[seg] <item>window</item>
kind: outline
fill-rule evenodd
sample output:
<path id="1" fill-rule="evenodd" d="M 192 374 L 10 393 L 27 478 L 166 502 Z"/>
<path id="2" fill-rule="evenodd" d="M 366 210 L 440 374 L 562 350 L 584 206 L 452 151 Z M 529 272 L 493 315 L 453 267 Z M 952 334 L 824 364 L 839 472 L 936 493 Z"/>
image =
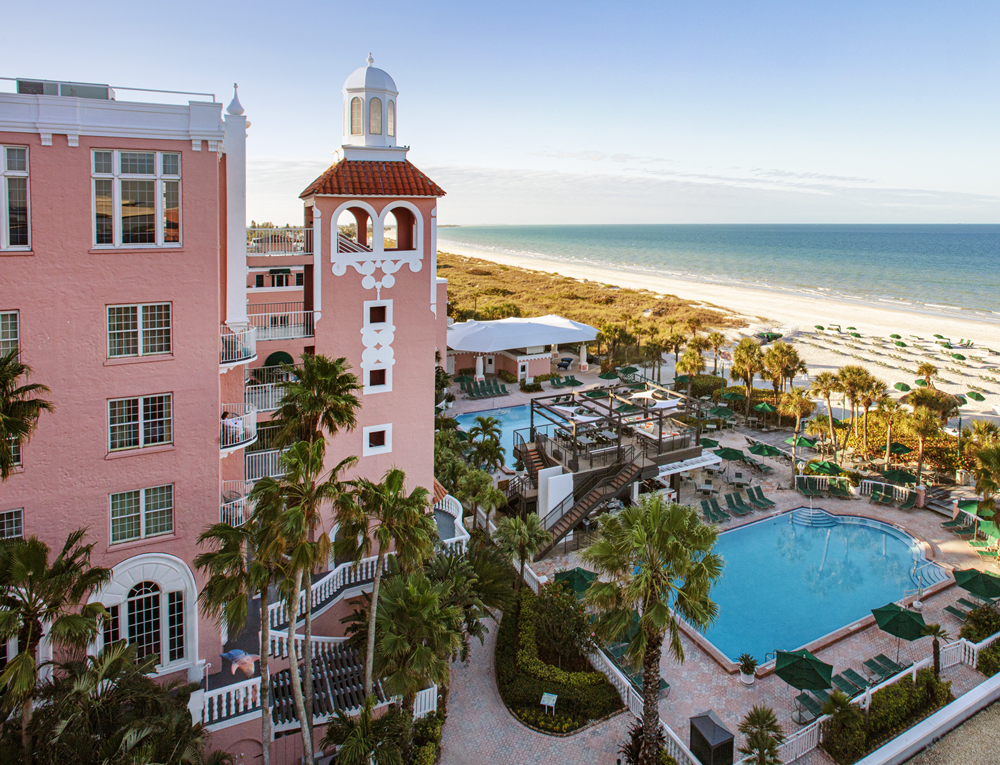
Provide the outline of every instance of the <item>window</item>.
<path id="1" fill-rule="evenodd" d="M 113 544 L 145 538 L 174 532 L 173 509 L 173 484 L 144 489 L 110 494 L 111 525 L 111 540 Z"/>
<path id="2" fill-rule="evenodd" d="M 12 435 L 9 439 L 12 463 L 15 467 L 22 466 L 22 454 L 21 443 Z"/>
<path id="3" fill-rule="evenodd" d="M 0 513 L 0 539 L 14 539 L 23 537 L 23 508 L 18 508 Z"/>
<path id="4" fill-rule="evenodd" d="M 376 97 L 371 99 L 369 106 L 369 130 L 372 135 L 382 135 L 382 103 L 380 99 Z"/>
<path id="5" fill-rule="evenodd" d="M 369 308 L 369 324 L 381 324 L 386 322 L 386 306 L 373 306 Z"/>
<path id="6" fill-rule="evenodd" d="M 113 605 L 105 608 L 109 613 L 104 622 L 103 635 L 103 639 L 104 647 L 107 647 L 120 640 L 120 605 Z"/>
<path id="7" fill-rule="evenodd" d="M 184 658 L 184 613 L 183 592 L 177 591 L 168 593 L 168 657 L 171 662 Z"/>
<path id="8" fill-rule="evenodd" d="M 180 180 L 181 170 L 179 153 L 96 150 L 93 155 L 94 213 L 94 242 L 96 246 L 155 246 L 176 245 L 180 243 Z"/>
<path id="9" fill-rule="evenodd" d="M 264 274 L 260 273 L 255 275 L 255 288 L 264 288 Z"/>
<path id="10" fill-rule="evenodd" d="M 350 135 L 364 135 L 363 120 L 363 103 L 360 97 L 355 97 L 351 100 L 350 109 Z"/>
<path id="11" fill-rule="evenodd" d="M 289 286 L 289 273 L 271 273 L 271 287 L 285 287 Z"/>
<path id="12" fill-rule="evenodd" d="M 139 660 L 154 655 L 158 656 L 160 665 L 183 660 L 185 655 L 184 612 L 184 595 L 182 591 L 164 592 L 155 582 L 145 581 L 132 586 L 125 603 L 105 606 L 111 616 L 105 620 L 103 634 L 105 648 L 122 638 L 123 628 L 129 643 L 136 646 Z M 165 624 L 163 618 L 164 612 L 167 618 Z"/>
<path id="13" fill-rule="evenodd" d="M 19 315 L 17 311 L 11 312 L 0 312 L 0 357 L 8 353 L 19 348 Z"/>
<path id="14" fill-rule="evenodd" d="M 378 430 L 376 431 L 372 431 L 368 433 L 368 447 L 384 447 L 386 443 L 386 432 L 383 430 Z"/>
<path id="15" fill-rule="evenodd" d="M 108 358 L 167 354 L 172 352 L 171 331 L 171 303 L 117 306 L 107 307 L 108 329 Z"/>
<path id="16" fill-rule="evenodd" d="M 386 383 L 386 369 L 374 369 L 369 371 L 369 387 L 380 386 L 384 386 Z"/>
<path id="17" fill-rule="evenodd" d="M 387 134 L 390 138 L 395 136 L 395 104 L 393 100 L 389 100 L 387 108 Z"/>
<path id="18" fill-rule="evenodd" d="M 0 219 L 0 249 L 29 249 L 29 196 L 28 147 L 0 146 L 0 201 L 2 201 L 3 213 Z"/>
<path id="19" fill-rule="evenodd" d="M 304 286 L 304 272 L 296 272 L 295 275 L 295 286 Z"/>
<path id="20" fill-rule="evenodd" d="M 151 655 L 160 653 L 160 591 L 156 584 L 149 582 L 144 582 L 133 587 L 128 596 L 127 606 L 129 615 L 128 626 L 128 642 L 137 647 L 137 659 L 141 660 Z"/>
<path id="21" fill-rule="evenodd" d="M 150 396 L 109 400 L 109 450 L 114 451 L 139 448 L 172 443 L 172 394 L 161 394 Z"/>
<path id="22" fill-rule="evenodd" d="M 391 453 L 392 449 L 392 426 L 390 423 L 363 428 L 362 457 Z"/>

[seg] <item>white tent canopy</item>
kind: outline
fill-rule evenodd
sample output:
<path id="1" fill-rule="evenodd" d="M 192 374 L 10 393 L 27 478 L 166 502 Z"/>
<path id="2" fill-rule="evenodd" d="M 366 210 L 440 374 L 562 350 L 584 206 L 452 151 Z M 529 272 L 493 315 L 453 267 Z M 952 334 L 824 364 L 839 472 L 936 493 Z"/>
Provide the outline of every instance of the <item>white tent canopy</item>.
<path id="1" fill-rule="evenodd" d="M 447 347 L 453 351 L 479 353 L 492 353 L 507 350 L 540 346 L 590 342 L 596 340 L 597 330 L 593 327 L 554 315 L 525 318 L 511 318 L 483 322 L 471 321 L 455 324 L 447 329 Z"/>

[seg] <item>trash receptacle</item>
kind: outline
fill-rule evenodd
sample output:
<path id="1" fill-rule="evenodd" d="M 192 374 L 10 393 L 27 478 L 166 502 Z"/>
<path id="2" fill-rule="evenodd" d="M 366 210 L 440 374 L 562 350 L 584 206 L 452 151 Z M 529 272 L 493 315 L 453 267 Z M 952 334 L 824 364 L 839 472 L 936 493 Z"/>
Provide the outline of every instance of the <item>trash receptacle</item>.
<path id="1" fill-rule="evenodd" d="M 716 714 L 710 710 L 694 716 L 690 718 L 690 750 L 703 765 L 732 765 L 734 761 L 734 735 L 726 729 L 722 722 Z"/>

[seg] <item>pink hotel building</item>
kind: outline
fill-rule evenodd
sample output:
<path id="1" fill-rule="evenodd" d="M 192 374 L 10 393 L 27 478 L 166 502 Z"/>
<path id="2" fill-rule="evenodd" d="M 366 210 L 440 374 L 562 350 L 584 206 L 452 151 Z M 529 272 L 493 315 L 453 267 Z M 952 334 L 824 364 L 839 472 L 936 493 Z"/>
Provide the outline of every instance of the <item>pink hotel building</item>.
<path id="1" fill-rule="evenodd" d="M 363 385 L 358 427 L 331 440 L 327 461 L 358 455 L 356 474 L 376 480 L 392 465 L 404 469 L 410 486 L 433 487 L 434 351 L 446 358 L 446 282 L 436 277 L 436 200 L 445 193 L 407 160 L 407 147 L 397 145 L 397 92 L 394 81 L 369 61 L 344 84 L 344 138 L 335 163 L 303 191 L 304 225 L 298 228 L 247 229 L 245 204 L 247 120 L 236 95 L 225 111 L 214 98 L 178 105 L 119 101 L 107 86 L 19 80 L 14 93 L 0 93 L 0 351 L 17 347 L 56 405 L 21 452 L 19 468 L 0 488 L 0 537 L 35 535 L 57 549 L 70 531 L 83 526 L 96 544 L 94 563 L 113 569 L 112 583 L 95 596 L 113 616 L 93 651 L 109 640 L 128 639 L 144 654 L 159 654 L 158 676 L 203 683 L 191 712 L 210 725 L 214 746 L 253 758 L 260 751 L 258 678 L 237 677 L 222 653 L 233 646 L 259 653 L 259 618 L 287 631 L 288 608 L 275 603 L 239 636 L 227 635 L 196 608 L 202 578 L 193 566 L 199 533 L 213 521 L 244 522 L 247 493 L 255 480 L 281 470 L 268 421 L 279 403 L 280 362 L 298 361 L 304 351 L 347 357 Z M 317 723 L 336 707 L 353 708 L 361 703 L 357 657 L 343 646 L 341 618 L 372 577 L 371 561 L 359 567 L 335 561 L 313 581 L 317 636 Z M 291 709 L 284 638 L 272 631 L 271 652 L 275 676 L 275 755 L 295 756 L 297 722 Z M 438 490 L 436 515 L 449 544 L 465 544 L 458 504 Z M 337 226 L 355 222 L 357 236 L 345 237 Z M 0 645 L 0 661 L 18 649 Z"/>

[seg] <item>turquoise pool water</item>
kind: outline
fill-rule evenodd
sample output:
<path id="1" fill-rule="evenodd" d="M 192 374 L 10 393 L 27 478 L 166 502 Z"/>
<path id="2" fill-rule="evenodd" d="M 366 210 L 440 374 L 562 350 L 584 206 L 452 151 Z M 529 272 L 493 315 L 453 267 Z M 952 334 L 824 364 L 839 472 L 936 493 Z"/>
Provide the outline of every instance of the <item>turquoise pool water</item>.
<path id="1" fill-rule="evenodd" d="M 868 615 L 870 610 L 902 598 L 905 590 L 916 589 L 918 574 L 926 588 L 946 578 L 943 568 L 925 560 L 923 552 L 912 537 L 888 525 L 855 516 L 836 516 L 813 510 L 813 525 L 803 525 L 811 513 L 805 509 L 746 525 L 721 534 L 716 548 L 726 561 L 725 572 L 711 594 L 720 607 L 719 619 L 705 635 L 724 655 L 734 659 L 747 652 L 763 663 L 767 653 L 780 649 L 791 651 Z"/>
<path id="2" fill-rule="evenodd" d="M 463 430 L 468 431 L 475 425 L 476 418 L 482 416 L 490 416 L 500 420 L 502 433 L 501 444 L 505 451 L 505 464 L 512 466 L 515 462 L 513 454 L 513 434 L 515 430 L 530 428 L 530 405 L 521 405 L 512 407 L 500 408 L 463 414 L 455 418 Z"/>

